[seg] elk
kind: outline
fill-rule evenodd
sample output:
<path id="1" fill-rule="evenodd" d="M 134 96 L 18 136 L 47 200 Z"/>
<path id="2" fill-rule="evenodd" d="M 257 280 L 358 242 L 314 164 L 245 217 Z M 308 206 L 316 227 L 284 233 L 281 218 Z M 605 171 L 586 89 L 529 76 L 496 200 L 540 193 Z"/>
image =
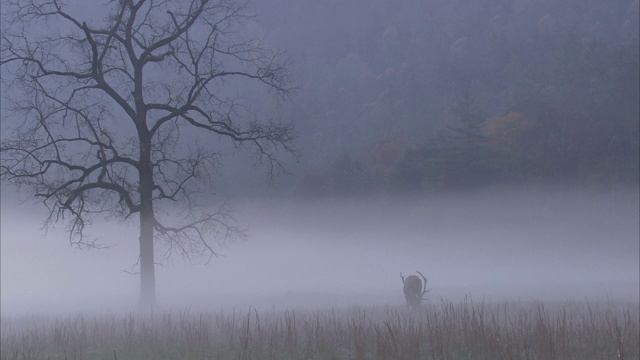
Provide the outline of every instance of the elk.
<path id="1" fill-rule="evenodd" d="M 417 275 L 410 275 L 405 278 L 400 272 L 403 283 L 403 291 L 407 302 L 407 306 L 413 309 L 419 309 L 421 306 L 424 299 L 424 295 L 432 289 L 426 289 L 427 281 L 426 277 L 420 272 L 416 271 L 422 278 L 422 281 Z"/>

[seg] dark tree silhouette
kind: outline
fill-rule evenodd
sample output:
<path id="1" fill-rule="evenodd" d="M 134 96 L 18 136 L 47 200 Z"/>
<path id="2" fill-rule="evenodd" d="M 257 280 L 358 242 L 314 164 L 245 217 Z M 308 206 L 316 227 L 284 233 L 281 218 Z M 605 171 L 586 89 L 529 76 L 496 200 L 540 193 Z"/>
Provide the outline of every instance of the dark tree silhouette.
<path id="1" fill-rule="evenodd" d="M 216 255 L 210 239 L 225 242 L 245 235 L 224 206 L 212 213 L 202 206 L 200 192 L 208 189 L 220 155 L 214 148 L 215 143 L 227 139 L 236 144 L 250 144 L 272 173 L 283 165 L 276 155 L 278 151 L 290 151 L 294 137 L 290 124 L 255 119 L 237 97 L 225 92 L 230 80 L 246 79 L 284 96 L 290 92 L 286 62 L 279 53 L 267 50 L 259 40 L 241 40 L 242 25 L 249 19 L 244 5 L 234 0 L 193 0 L 189 1 L 117 0 L 108 2 L 104 19 L 91 24 L 74 15 L 60 1 L 6 1 L 0 63 L 3 69 L 2 84 L 11 108 L 3 127 L 12 129 L 1 141 L 1 177 L 42 201 L 50 211 L 46 222 L 68 221 L 71 242 L 82 247 L 98 245 L 84 230 L 95 216 L 114 217 L 121 220 L 139 216 L 139 260 L 141 284 L 140 304 L 147 308 L 155 303 L 155 259 L 177 253 L 190 257 L 199 255 L 208 260 Z M 164 250 L 154 256 L 154 242 Z"/>

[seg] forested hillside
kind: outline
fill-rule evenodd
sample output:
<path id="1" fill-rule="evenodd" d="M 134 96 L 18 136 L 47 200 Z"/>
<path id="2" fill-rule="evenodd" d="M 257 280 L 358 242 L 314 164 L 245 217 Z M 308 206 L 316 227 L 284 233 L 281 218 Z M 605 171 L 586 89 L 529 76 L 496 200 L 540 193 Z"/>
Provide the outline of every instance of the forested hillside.
<path id="1" fill-rule="evenodd" d="M 595 184 L 638 183 L 639 88 L 638 0 L 597 1 L 593 0 L 496 0 L 490 1 L 450 0 L 368 0 L 346 1 L 276 0 L 252 4 L 268 42 L 286 51 L 293 62 L 293 79 L 299 86 L 294 98 L 279 111 L 297 124 L 301 162 L 294 169 L 297 191 L 305 194 L 362 193 L 389 191 L 435 190 L 537 180 Z"/>

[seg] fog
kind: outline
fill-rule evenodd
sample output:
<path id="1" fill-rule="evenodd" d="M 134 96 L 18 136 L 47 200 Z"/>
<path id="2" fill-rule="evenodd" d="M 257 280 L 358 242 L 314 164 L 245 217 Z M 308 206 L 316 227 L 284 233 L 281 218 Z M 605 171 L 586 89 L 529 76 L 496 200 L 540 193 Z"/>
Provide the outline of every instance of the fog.
<path id="1" fill-rule="evenodd" d="M 331 307 L 404 304 L 399 273 L 423 272 L 429 278 L 429 301 L 458 300 L 466 296 L 479 300 L 638 300 L 639 286 L 638 190 L 586 191 L 571 189 L 514 188 L 509 190 L 488 190 L 462 194 L 367 198 L 303 200 L 240 200 L 236 202 L 238 220 L 250 226 L 248 240 L 215 249 L 224 255 L 206 264 L 175 260 L 157 267 L 158 306 L 165 308 L 198 308 L 210 310 L 242 308 L 274 309 L 292 307 Z M 137 261 L 136 227 L 123 224 L 96 224 L 95 232 L 110 249 L 80 251 L 69 247 L 64 229 L 50 229 L 46 233 L 39 229 L 44 212 L 36 206 L 2 201 L 1 297 L 3 314 L 67 312 L 105 310 L 125 311 L 135 309 L 138 293 L 139 276 L 126 273 Z"/>
<path id="2" fill-rule="evenodd" d="M 639 151 L 639 0 L 609 1 L 416 1 L 367 0 L 349 1 L 273 0 L 248 2 L 247 15 L 220 32 L 238 44 L 258 43 L 283 56 L 287 97 L 249 79 L 216 83 L 210 94 L 239 101 L 237 115 L 221 101 L 213 112 L 232 124 L 290 124 L 296 135 L 283 141 L 284 147 L 260 148 L 176 123 L 175 131 L 159 134 L 153 146 L 166 142 L 167 163 L 183 164 L 195 146 L 208 150 L 212 160 L 201 183 L 183 183 L 197 195 L 169 209 L 181 213 L 189 201 L 212 208 L 228 199 L 240 224 L 248 227 L 248 240 L 213 248 L 221 255 L 208 263 L 177 257 L 156 265 L 157 300 L 159 308 L 262 309 L 405 305 L 400 274 L 424 273 L 429 281 L 428 302 L 469 298 L 481 300 L 638 300 L 640 296 Z M 3 174 L 11 167 L 19 174 L 24 156 L 3 152 L 0 246 L 1 315 L 135 309 L 139 298 L 138 208 L 128 224 L 98 217 L 88 230 L 108 248 L 85 251 L 71 247 L 63 221 L 48 229 L 41 229 L 48 210 L 41 204 L 21 201 L 33 195 L 34 187 L 17 195 L 12 183 L 22 177 Z M 119 145 L 118 152 L 136 161 L 135 126 L 119 106 L 102 95 L 78 99 L 78 108 L 84 108 Z M 11 111 L 29 98 L 31 85 L 14 81 L 25 62 L 4 60 L 0 105 L 2 147 L 21 137 L 14 132 L 31 112 Z M 146 101 L 181 104 L 188 92 L 187 76 L 158 51 L 144 77 L 153 85 L 145 95 Z M 26 31 L 24 41 L 35 35 L 75 30 L 81 40 L 84 32 L 60 21 L 25 24 L 5 22 L 7 30 Z M 69 13 L 98 28 L 109 6 L 70 0 Z M 79 55 L 92 53 L 83 39 L 71 47 L 77 54 L 50 45 L 43 57 L 62 61 L 95 64 Z M 107 171 L 130 185 L 133 200 L 138 198 L 138 170 L 129 167 Z M 71 84 L 42 79 L 53 94 L 76 93 Z M 168 183 L 180 182 L 180 171 L 169 167 L 153 174 Z M 61 136 L 84 127 L 66 126 L 55 110 L 50 119 Z M 94 150 L 77 150 L 69 144 L 67 157 L 91 162 Z M 129 97 L 128 80 L 114 79 L 118 91 Z M 109 207 L 98 194 L 91 211 Z M 113 70 L 130 68 L 108 56 Z M 8 59 L 13 47 L 4 42 L 2 59 Z M 17 45 L 32 46 L 8 32 Z M 65 175 L 49 173 L 51 180 L 65 179 Z M 125 206 L 116 195 L 110 205 Z M 6 11 L 3 20 L 16 15 Z"/>

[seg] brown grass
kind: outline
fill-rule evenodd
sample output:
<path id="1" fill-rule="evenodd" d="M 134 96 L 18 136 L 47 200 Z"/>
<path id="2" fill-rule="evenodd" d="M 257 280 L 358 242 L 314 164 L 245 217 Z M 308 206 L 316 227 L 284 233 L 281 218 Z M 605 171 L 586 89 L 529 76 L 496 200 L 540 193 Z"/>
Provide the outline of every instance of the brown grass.
<path id="1" fill-rule="evenodd" d="M 67 317 L 6 317 L 2 319 L 1 340 L 1 359 L 16 359 L 452 359 L 639 359 L 640 352 L 638 303 L 552 303 L 528 302 L 475 303 L 469 299 L 458 303 L 443 301 L 439 304 L 427 304 L 419 313 L 398 307 L 274 311 L 261 313 L 255 310 L 228 312 L 193 312 L 188 310 L 150 314 L 132 314 L 71 315 Z"/>

